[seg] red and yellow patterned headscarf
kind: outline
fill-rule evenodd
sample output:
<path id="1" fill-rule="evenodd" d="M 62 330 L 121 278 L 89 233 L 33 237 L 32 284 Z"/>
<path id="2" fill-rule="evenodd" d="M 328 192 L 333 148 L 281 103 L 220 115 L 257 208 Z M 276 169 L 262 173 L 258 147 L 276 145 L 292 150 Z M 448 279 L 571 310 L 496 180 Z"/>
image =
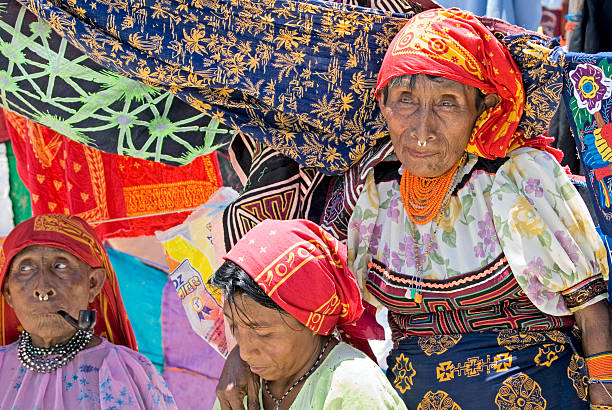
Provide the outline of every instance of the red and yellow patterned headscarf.
<path id="1" fill-rule="evenodd" d="M 353 275 L 347 267 L 347 248 L 319 226 L 309 220 L 265 220 L 256 226 L 237 242 L 224 258 L 235 263 L 248 273 L 272 300 L 284 310 L 313 331 L 322 335 L 329 335 L 338 326 L 352 324 L 360 318 L 364 310 L 358 285 Z"/>
<path id="2" fill-rule="evenodd" d="M 484 93 L 497 93 L 501 100 L 496 106 L 488 109 L 482 113 L 476 122 L 466 151 L 490 159 L 505 157 L 507 152 L 520 147 L 532 144 L 517 127 L 523 113 L 525 97 L 521 73 L 509 52 L 481 22 L 471 13 L 454 9 L 435 9 L 419 13 L 408 21 L 392 41 L 383 61 L 378 77 L 376 95 L 394 77 L 413 74 L 427 74 L 449 79 L 478 88 Z"/>
<path id="3" fill-rule="evenodd" d="M 137 349 L 136 341 L 121 298 L 116 277 L 104 248 L 95 231 L 84 221 L 80 218 L 75 216 L 55 214 L 35 216 L 16 226 L 7 237 L 0 251 L 0 285 L 3 284 L 12 259 L 22 250 L 28 246 L 41 245 L 58 248 L 71 253 L 93 268 L 104 267 L 107 273 L 106 280 L 99 294 L 89 306 L 89 309 L 96 310 L 98 318 L 94 331 L 98 335 L 105 337 L 112 343 L 126 346 L 135 350 Z M 19 336 L 19 322 L 12 309 L 6 302 L 0 292 L 0 345 L 5 345 L 14 342 Z"/>

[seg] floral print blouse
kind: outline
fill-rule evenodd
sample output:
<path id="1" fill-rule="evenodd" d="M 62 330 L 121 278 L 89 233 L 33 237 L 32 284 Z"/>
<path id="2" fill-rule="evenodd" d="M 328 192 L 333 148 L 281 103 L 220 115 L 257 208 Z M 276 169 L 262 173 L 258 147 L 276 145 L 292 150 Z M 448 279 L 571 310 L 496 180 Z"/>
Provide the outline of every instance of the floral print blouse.
<path id="1" fill-rule="evenodd" d="M 374 169 L 370 171 L 351 218 L 348 231 L 349 263 L 364 291 L 369 262 L 374 258 L 398 273 L 415 275 L 415 248 L 421 260 L 426 249 L 431 248 L 423 264 L 423 276 L 428 279 L 446 279 L 467 272 L 476 271 L 490 263 L 503 252 L 517 281 L 532 303 L 540 310 L 548 315 L 563 316 L 608 297 L 606 292 L 600 289 L 593 295 L 574 304 L 566 303 L 567 294 L 591 278 L 608 280 L 608 268 L 606 250 L 597 232 L 584 202 L 559 164 L 549 153 L 531 148 L 522 148 L 510 153 L 508 159 L 488 160 L 470 154 L 463 170 L 463 178 L 453 192 L 436 229 L 437 218 L 424 225 L 415 225 L 404 210 L 400 194 L 399 185 L 402 169 L 398 169 L 396 178 L 377 180 Z M 375 304 L 372 295 L 365 295 L 366 300 Z"/>

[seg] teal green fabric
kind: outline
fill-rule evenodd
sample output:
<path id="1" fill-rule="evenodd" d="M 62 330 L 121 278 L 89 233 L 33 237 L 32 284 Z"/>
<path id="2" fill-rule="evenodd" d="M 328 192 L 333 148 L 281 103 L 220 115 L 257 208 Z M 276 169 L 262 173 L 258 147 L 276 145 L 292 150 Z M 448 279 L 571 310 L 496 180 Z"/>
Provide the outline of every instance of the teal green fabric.
<path id="1" fill-rule="evenodd" d="M 135 257 L 108 247 L 106 248 L 111 264 L 115 270 L 122 298 L 137 341 L 139 352 L 147 356 L 161 373 L 164 364 L 162 345 L 161 316 L 162 294 L 164 286 L 167 280 L 167 274 L 160 270 L 144 264 Z"/>
<path id="2" fill-rule="evenodd" d="M 16 160 L 11 142 L 6 142 L 6 151 L 9 164 L 9 181 L 10 187 L 9 196 L 12 202 L 13 216 L 13 221 L 15 226 L 24 220 L 29 219 L 32 215 L 30 194 L 18 174 L 16 166 Z"/>

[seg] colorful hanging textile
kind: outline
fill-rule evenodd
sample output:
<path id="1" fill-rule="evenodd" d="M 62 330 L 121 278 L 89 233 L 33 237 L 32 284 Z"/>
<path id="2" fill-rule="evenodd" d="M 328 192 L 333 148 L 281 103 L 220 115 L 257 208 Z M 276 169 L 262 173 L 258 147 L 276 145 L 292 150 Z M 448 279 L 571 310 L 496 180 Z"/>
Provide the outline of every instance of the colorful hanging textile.
<path id="1" fill-rule="evenodd" d="M 10 167 L 7 152 L 7 143 L 0 143 L 0 209 L 2 209 L 2 218 L 0 218 L 0 237 L 4 237 L 7 236 L 14 226 L 13 221 L 14 221 L 12 209 L 12 202 L 10 196 Z"/>
<path id="2" fill-rule="evenodd" d="M 13 222 L 15 226 L 21 222 L 32 217 L 31 200 L 29 192 L 23 183 L 18 173 L 16 160 L 10 139 L 6 144 L 7 156 L 9 163 L 9 179 L 10 189 L 9 194 L 12 202 Z"/>
<path id="3" fill-rule="evenodd" d="M 612 53 L 602 53 L 594 55 L 571 53 L 566 55 L 564 68 L 565 76 L 563 94 L 578 152 L 584 167 L 587 185 L 592 198 L 594 210 L 602 231 L 605 235 L 612 236 Z"/>
<path id="4" fill-rule="evenodd" d="M 339 174 L 358 161 L 375 142 L 386 135 L 386 128 L 375 103 L 373 91 L 379 66 L 390 41 L 414 11 L 396 14 L 342 4 L 313 0 L 297 2 L 290 0 L 235 0 L 166 2 L 161 0 L 123 3 L 82 0 L 23 0 L 24 4 L 40 18 L 50 23 L 55 31 L 107 69 L 172 92 L 195 107 L 306 166 L 316 168 L 326 174 Z M 549 117 L 538 99 L 531 101 L 529 92 L 540 88 L 540 80 L 549 81 L 542 59 L 528 57 L 524 66 L 518 61 L 519 68 L 532 71 L 533 75 L 524 76 L 527 91 L 526 107 L 535 107 L 524 115 L 528 121 L 541 123 L 537 130 L 544 131 Z M 483 24 L 501 36 L 523 33 L 523 29 L 492 19 L 482 18 Z M 524 54 L 521 46 L 511 52 L 517 58 Z M 548 110 L 554 111 L 558 100 L 552 99 Z M 558 97 L 560 89 L 558 82 L 553 85 Z M 424 8 L 430 8 L 434 5 L 428 1 Z"/>
<path id="5" fill-rule="evenodd" d="M 173 285 L 193 330 L 203 339 L 207 342 L 223 357 L 227 356 L 228 350 L 224 327 L 223 314 L 221 303 L 221 294 L 214 288 L 207 284 L 216 267 L 215 248 L 213 241 L 213 218 L 215 214 L 219 214 L 228 203 L 236 199 L 237 193 L 230 188 L 223 187 L 213 195 L 207 203 L 192 213 L 186 221 L 165 231 L 156 231 L 156 237 L 162 244 L 165 250 L 170 271 L 169 277 Z"/>
<path id="6" fill-rule="evenodd" d="M 163 368 L 164 360 L 162 348 L 162 335 L 160 319 L 161 315 L 162 294 L 168 275 L 164 272 L 143 263 L 133 256 L 105 246 L 111 264 L 115 272 L 125 308 L 134 332 L 139 352 L 147 356 L 160 372 Z"/>
<path id="7" fill-rule="evenodd" d="M 172 281 L 168 280 L 163 290 L 161 322 L 163 342 L 164 368 L 162 375 L 173 395 L 179 409 L 184 410 L 212 409 L 216 396 L 215 389 L 225 362 L 224 358 L 196 333 L 192 329 Z"/>
<path id="8" fill-rule="evenodd" d="M 8 132 L 6 128 L 4 115 L 2 110 L 0 110 L 0 143 L 4 143 L 10 141 L 10 136 L 9 138 Z"/>
<path id="9" fill-rule="evenodd" d="M 0 87 L 2 91 L 0 106 L 52 129 L 69 138 L 106 152 L 136 157 L 173 165 L 186 165 L 198 156 L 212 152 L 219 145 L 230 141 L 230 132 L 216 120 L 191 107 L 171 94 L 108 71 L 93 61 L 52 30 L 50 25 L 38 19 L 15 0 L 7 0 L 0 9 Z"/>
<path id="10" fill-rule="evenodd" d="M 166 229 L 182 222 L 190 212 L 178 212 L 179 210 L 194 208 L 207 201 L 208 197 L 222 185 L 215 153 L 196 158 L 190 164 L 180 167 L 174 167 L 154 162 L 106 153 L 75 142 L 57 133 L 9 112 L 5 112 L 7 125 L 17 160 L 18 172 L 30 192 L 33 214 L 58 213 L 78 215 L 92 224 L 101 237 L 152 235 L 155 230 Z M 99 223 L 117 218 L 128 218 L 117 222 Z"/>

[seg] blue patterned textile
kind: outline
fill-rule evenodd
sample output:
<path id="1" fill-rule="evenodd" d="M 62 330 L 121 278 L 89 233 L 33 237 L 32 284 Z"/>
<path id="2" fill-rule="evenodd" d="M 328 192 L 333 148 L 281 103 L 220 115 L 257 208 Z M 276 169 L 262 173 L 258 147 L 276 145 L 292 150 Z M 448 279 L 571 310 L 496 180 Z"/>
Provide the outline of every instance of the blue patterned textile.
<path id="1" fill-rule="evenodd" d="M 403 339 L 396 344 L 387 357 L 388 368 L 386 376 L 410 409 L 550 409 L 585 410 L 589 408 L 586 379 L 586 368 L 579 340 L 567 330 L 558 330 L 535 332 L 510 329 L 497 332 L 482 332 L 467 334 L 445 334 Z"/>
<path id="2" fill-rule="evenodd" d="M 286 155 L 307 167 L 314 167 L 327 174 L 340 174 L 358 161 L 377 140 L 386 136 L 386 128 L 377 108 L 373 93 L 379 67 L 390 40 L 413 13 L 396 14 L 335 3 L 312 0 L 297 2 L 293 0 L 149 0 L 129 1 L 57 0 L 22 0 L 23 4 L 52 26 L 54 30 L 105 68 L 174 93 L 194 107 Z M 482 19 L 500 37 L 524 32 L 520 28 L 490 19 Z M 543 66 L 534 60 L 525 69 L 543 71 Z M 552 113 L 559 99 L 548 101 Z M 543 114 L 531 112 L 533 119 Z"/>

